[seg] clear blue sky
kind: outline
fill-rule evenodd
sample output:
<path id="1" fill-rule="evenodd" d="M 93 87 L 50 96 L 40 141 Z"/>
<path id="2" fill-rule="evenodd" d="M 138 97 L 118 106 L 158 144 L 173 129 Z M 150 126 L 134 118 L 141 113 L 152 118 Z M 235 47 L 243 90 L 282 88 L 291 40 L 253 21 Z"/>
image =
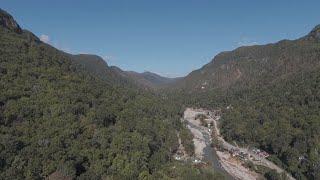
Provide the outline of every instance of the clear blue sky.
<path id="1" fill-rule="evenodd" d="M 106 0 L 75 1 L 59 0 L 50 1 L 40 0 L 1 0 L 0 7 L 12 14 L 23 28 L 30 30 L 56 47 L 72 53 L 89 53 L 99 55 L 107 59 L 108 64 L 118 66 L 126 70 L 131 70 L 142 72 L 146 70 L 172 77 L 185 75 L 209 62 L 219 52 L 233 49 L 242 45 L 263 44 L 277 41 L 283 39 L 295 39 L 308 33 L 316 24 L 320 24 L 320 0 L 314 0 L 305 1 L 299 0 L 232 0 L 211 1 L 207 0 Z"/>

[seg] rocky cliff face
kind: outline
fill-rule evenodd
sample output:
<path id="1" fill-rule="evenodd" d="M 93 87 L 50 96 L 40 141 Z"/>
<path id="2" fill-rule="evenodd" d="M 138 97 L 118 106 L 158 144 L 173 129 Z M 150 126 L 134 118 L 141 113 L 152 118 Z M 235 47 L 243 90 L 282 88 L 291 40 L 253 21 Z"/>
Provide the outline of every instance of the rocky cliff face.
<path id="1" fill-rule="evenodd" d="M 3 27 L 16 32 L 17 33 L 21 33 L 23 32 L 19 25 L 18 24 L 10 14 L 9 14 L 5 11 L 1 9 L 0 10 L 0 26 L 4 26 Z"/>

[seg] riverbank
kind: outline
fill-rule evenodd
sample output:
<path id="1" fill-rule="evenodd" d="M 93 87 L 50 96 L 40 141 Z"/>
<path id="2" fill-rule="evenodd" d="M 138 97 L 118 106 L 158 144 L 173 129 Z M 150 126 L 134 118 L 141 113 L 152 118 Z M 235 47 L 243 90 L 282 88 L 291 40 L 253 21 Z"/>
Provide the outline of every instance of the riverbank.
<path id="1" fill-rule="evenodd" d="M 233 179 L 245 179 L 251 180 L 264 178 L 259 174 L 245 166 L 245 162 L 249 161 L 256 165 L 260 165 L 275 170 L 279 173 L 285 172 L 290 180 L 294 180 L 291 175 L 287 173 L 282 169 L 270 161 L 264 158 L 262 158 L 253 152 L 248 149 L 235 146 L 225 141 L 220 134 L 220 130 L 218 125 L 220 118 L 220 114 L 215 112 L 199 109 L 187 108 L 184 113 L 183 121 L 185 122 L 186 126 L 194 136 L 193 140 L 195 147 L 194 163 L 205 162 L 209 162 L 213 164 L 214 168 L 220 169 L 220 170 L 225 172 Z M 235 151 L 245 155 L 249 158 L 242 159 L 242 157 L 236 156 L 231 152 Z M 214 148 L 210 147 L 213 143 Z"/>
<path id="2" fill-rule="evenodd" d="M 221 117 L 214 114 L 216 113 L 209 112 L 210 116 L 209 118 L 212 119 L 214 129 L 213 134 L 212 134 L 214 138 L 216 138 L 219 143 L 220 147 L 225 150 L 220 153 L 217 150 L 217 154 L 221 154 L 220 159 L 223 160 L 223 157 L 227 155 L 226 154 L 230 156 L 231 154 L 228 152 L 239 152 L 245 154 L 249 158 L 245 161 L 249 161 L 256 165 L 263 166 L 277 171 L 277 173 L 282 174 L 280 173 L 285 173 L 288 179 L 291 180 L 296 180 L 291 175 L 281 168 L 276 165 L 272 162 L 268 160 L 264 157 L 262 157 L 258 154 L 247 148 L 243 148 L 236 146 L 233 145 L 225 141 L 221 134 L 220 133 L 219 125 L 218 125 L 220 118 Z M 242 163 L 240 160 L 240 164 Z"/>
<path id="3" fill-rule="evenodd" d="M 221 170 L 219 171 L 223 171 L 230 177 L 227 179 L 242 179 L 253 180 L 258 178 L 260 176 L 256 173 L 252 172 L 236 162 L 229 159 L 224 152 L 220 152 L 215 149 L 211 147 L 212 143 L 212 128 L 206 127 L 201 123 L 207 123 L 209 124 L 214 122 L 214 119 L 211 118 L 209 111 L 205 111 L 200 109 L 187 108 L 184 113 L 184 117 L 183 119 L 186 124 L 187 128 L 190 130 L 194 137 L 193 140 L 195 147 L 195 158 L 200 160 L 200 162 L 205 161 L 210 161 L 210 156 L 215 156 L 215 158 L 211 159 L 214 162 L 210 162 L 216 167 L 213 167 Z M 204 118 L 202 122 L 198 119 L 195 118 L 201 114 Z M 211 148 L 210 154 L 205 154 L 206 148 Z"/>

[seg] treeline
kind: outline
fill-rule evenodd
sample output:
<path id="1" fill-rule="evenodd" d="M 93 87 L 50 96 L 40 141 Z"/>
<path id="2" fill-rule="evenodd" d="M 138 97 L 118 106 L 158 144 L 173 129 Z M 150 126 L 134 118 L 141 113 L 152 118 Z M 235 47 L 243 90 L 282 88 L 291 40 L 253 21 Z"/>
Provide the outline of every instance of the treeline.
<path id="1" fill-rule="evenodd" d="M 302 73 L 281 82 L 268 86 L 256 88 L 252 86 L 245 90 L 238 91 L 234 96 L 228 98 L 232 108 L 224 113 L 222 122 L 222 133 L 227 140 L 231 141 L 235 140 L 240 143 L 247 144 L 258 147 L 274 155 L 269 158 L 283 167 L 298 179 L 316 179 L 320 178 L 320 157 L 319 153 L 320 143 L 320 74 L 318 69 L 314 71 Z"/>
<path id="2" fill-rule="evenodd" d="M 57 50 L 42 42 L 30 32 L 25 31 L 18 33 L 7 29 L 0 26 L 0 165 L 0 177 L 4 179 L 44 179 L 44 177 L 78 179 L 164 179 L 168 178 L 183 179 L 189 178 L 194 179 L 211 179 L 218 175 L 211 172 L 176 162 L 171 158 L 178 146 L 176 131 L 182 131 L 180 107 L 151 93 L 111 83 L 102 78 L 93 75 L 74 62 L 69 55 Z"/>
<path id="3" fill-rule="evenodd" d="M 235 141 L 239 144 L 254 146 L 273 154 L 269 159 L 285 169 L 298 179 L 320 179 L 320 68 L 320 38 L 314 34 L 320 32 L 319 26 L 306 36 L 297 40 L 291 41 L 286 40 L 273 44 L 248 47 L 242 47 L 230 52 L 221 53 L 210 63 L 187 77 L 194 85 L 169 92 L 169 96 L 176 101 L 189 106 L 201 107 L 211 109 L 222 108 L 222 134 L 230 142 Z"/>
<path id="4" fill-rule="evenodd" d="M 246 88 L 234 86 L 227 91 L 221 91 L 217 90 L 203 93 L 195 93 L 191 96 L 188 92 L 182 92 L 172 95 L 172 97 L 186 106 L 213 109 L 222 108 L 221 132 L 225 139 L 230 142 L 234 141 L 244 146 L 248 145 L 262 149 L 273 155 L 269 159 L 282 167 L 298 179 L 320 179 L 320 163 L 320 110 L 320 70 L 315 70 L 311 72 L 305 72 L 285 80 L 265 86 L 260 86 L 250 85 Z M 229 109 L 225 108 L 229 106 Z"/>

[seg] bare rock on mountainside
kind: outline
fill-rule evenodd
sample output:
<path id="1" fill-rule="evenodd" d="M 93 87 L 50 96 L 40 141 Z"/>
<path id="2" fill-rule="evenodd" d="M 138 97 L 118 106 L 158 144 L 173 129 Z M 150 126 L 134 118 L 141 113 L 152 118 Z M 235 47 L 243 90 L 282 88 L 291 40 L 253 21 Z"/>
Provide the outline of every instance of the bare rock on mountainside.
<path id="1" fill-rule="evenodd" d="M 19 25 L 18 24 L 10 14 L 9 14 L 5 11 L 1 9 L 0 10 L 0 25 L 10 30 L 12 30 L 16 32 L 17 33 L 21 33 L 23 32 Z"/>

